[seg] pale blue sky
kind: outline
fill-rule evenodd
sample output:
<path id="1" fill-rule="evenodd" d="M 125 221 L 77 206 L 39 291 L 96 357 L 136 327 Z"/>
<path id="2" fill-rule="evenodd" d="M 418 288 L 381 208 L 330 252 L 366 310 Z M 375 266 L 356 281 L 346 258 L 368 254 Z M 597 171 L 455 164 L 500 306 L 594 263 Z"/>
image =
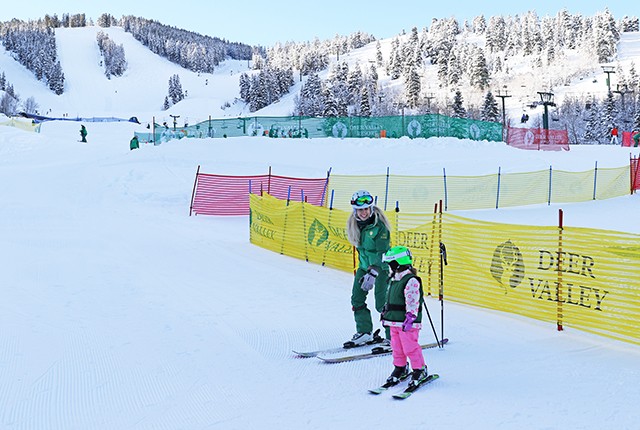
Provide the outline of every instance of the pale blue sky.
<path id="1" fill-rule="evenodd" d="M 607 2 L 582 0 L 568 1 L 508 1 L 494 0 L 485 2 L 476 0 L 452 1 L 404 0 L 399 1 L 359 0 L 319 0 L 315 2 L 291 0 L 192 0 L 170 1 L 134 0 L 64 0 L 58 1 L 30 0 L 25 3 L 17 1 L 4 1 L 0 10 L 0 22 L 16 18 L 25 20 L 43 17 L 45 14 L 84 13 L 95 20 L 102 13 L 109 13 L 118 18 L 124 15 L 133 15 L 156 20 L 164 24 L 226 39 L 230 41 L 269 46 L 276 42 L 313 40 L 316 36 L 321 39 L 331 38 L 336 34 L 346 35 L 359 30 L 373 35 L 377 38 L 391 37 L 404 30 L 408 31 L 414 26 L 420 29 L 430 25 L 432 18 L 447 18 L 453 16 L 462 24 L 465 19 L 471 20 L 478 15 L 483 15 L 487 18 L 494 15 L 521 15 L 530 10 L 535 10 L 539 16 L 554 15 L 564 7 L 572 14 L 591 16 L 607 7 L 616 19 L 640 14 L 630 1 Z"/>

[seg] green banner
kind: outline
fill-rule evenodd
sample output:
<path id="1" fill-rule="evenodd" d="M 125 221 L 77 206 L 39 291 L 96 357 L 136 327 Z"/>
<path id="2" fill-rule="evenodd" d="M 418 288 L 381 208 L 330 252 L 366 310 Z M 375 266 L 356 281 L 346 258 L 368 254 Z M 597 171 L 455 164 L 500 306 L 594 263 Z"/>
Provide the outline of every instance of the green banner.
<path id="1" fill-rule="evenodd" d="M 442 115 L 430 114 L 424 115 L 373 117 L 340 117 L 320 118 L 300 116 L 274 117 L 244 117 L 208 120 L 192 125 L 177 127 L 155 124 L 154 130 L 148 133 L 135 133 L 140 140 L 158 144 L 172 139 L 191 138 L 218 138 L 248 136 L 268 136 L 274 138 L 317 138 L 321 137 L 348 138 L 397 138 L 406 136 L 411 138 L 452 137 L 476 140 L 502 141 L 502 127 L 501 123 L 481 121 L 463 118 L 453 118 Z"/>

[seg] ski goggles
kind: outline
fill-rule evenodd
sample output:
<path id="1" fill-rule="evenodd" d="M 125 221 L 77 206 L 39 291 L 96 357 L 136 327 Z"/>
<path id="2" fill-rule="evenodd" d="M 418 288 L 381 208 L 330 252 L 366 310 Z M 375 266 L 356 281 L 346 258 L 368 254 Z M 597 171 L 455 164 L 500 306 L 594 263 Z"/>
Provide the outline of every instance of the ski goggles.
<path id="1" fill-rule="evenodd" d="M 351 200 L 351 205 L 353 206 L 360 207 L 364 206 L 366 207 L 370 206 L 373 202 L 373 197 L 369 195 L 365 195 L 361 196 Z"/>
<path id="2" fill-rule="evenodd" d="M 402 264 L 411 264 L 412 255 L 409 249 L 405 249 L 398 253 L 391 255 L 390 256 L 388 252 L 382 256 L 382 262 L 391 262 L 396 261 Z"/>

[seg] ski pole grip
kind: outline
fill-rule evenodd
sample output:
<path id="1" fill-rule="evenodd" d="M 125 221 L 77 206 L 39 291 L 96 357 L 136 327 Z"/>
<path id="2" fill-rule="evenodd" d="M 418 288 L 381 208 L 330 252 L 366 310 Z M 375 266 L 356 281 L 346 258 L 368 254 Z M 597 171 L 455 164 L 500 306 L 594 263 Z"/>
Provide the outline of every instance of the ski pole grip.
<path id="1" fill-rule="evenodd" d="M 440 253 L 443 258 L 444 264 L 447 265 L 447 257 L 446 248 L 443 242 L 440 242 Z"/>

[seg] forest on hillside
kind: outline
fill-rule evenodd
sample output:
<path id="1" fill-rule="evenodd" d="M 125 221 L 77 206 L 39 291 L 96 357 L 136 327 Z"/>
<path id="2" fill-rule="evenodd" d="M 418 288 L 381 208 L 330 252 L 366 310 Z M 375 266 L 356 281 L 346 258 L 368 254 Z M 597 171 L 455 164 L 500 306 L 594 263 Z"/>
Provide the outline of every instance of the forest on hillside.
<path id="1" fill-rule="evenodd" d="M 358 32 L 325 40 L 278 43 L 270 47 L 252 46 L 182 30 L 143 18 L 128 16 L 116 18 L 109 14 L 101 15 L 96 24 L 101 27 L 120 26 L 153 52 L 191 71 L 210 73 L 225 59 L 247 60 L 254 70 L 240 77 L 239 97 L 255 112 L 279 100 L 289 92 L 297 79 L 304 82 L 291 114 L 309 116 L 375 116 L 434 113 L 490 121 L 501 121 L 496 92 L 497 83 L 506 81 L 522 63 L 535 70 L 548 69 L 563 63 L 563 73 L 549 77 L 549 86 L 562 85 L 584 72 L 578 67 L 565 66 L 571 53 L 576 53 L 596 64 L 614 62 L 621 33 L 639 31 L 639 18 L 626 16 L 617 20 L 606 10 L 591 17 L 571 14 L 563 9 L 554 16 L 539 17 L 534 11 L 514 16 L 477 17 L 461 24 L 454 18 L 432 19 L 429 26 L 399 34 L 391 40 L 391 49 L 384 54 L 379 40 L 369 34 Z M 572 142 L 606 143 L 613 127 L 640 129 L 639 103 L 640 83 L 633 63 L 627 70 L 616 69 L 618 85 L 614 90 L 622 98 L 610 93 L 603 100 L 587 95 L 567 96 L 557 108 L 550 127 L 568 129 Z M 83 14 L 65 15 L 59 18 L 55 15 L 28 22 L 14 20 L 0 24 L 0 40 L 11 54 L 57 94 L 64 92 L 64 74 L 57 59 L 54 28 L 93 25 Z M 107 77 L 121 75 L 126 68 L 126 52 L 103 35 L 98 37 Z M 350 64 L 339 57 L 371 43 L 375 43 L 375 58 L 364 64 Z M 21 101 L 4 78 L 3 98 L 13 98 L 0 101 L 0 110 L 15 108 Z M 624 103 L 624 93 L 633 96 L 633 103 Z M 179 101 L 170 88 L 167 100 Z M 436 73 L 427 79 L 427 69 Z M 429 90 L 424 86 L 429 78 Z"/>

